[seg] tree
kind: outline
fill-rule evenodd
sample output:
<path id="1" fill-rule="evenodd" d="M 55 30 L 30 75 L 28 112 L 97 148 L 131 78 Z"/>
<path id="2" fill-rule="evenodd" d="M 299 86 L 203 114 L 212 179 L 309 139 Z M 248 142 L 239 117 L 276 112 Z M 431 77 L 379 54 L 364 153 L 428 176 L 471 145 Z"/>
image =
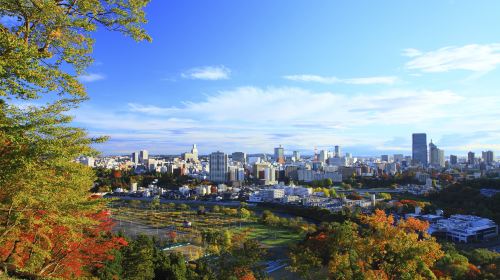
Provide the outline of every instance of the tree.
<path id="1" fill-rule="evenodd" d="M 112 254 L 111 250 L 123 245 L 122 241 L 110 236 L 105 215 L 103 200 L 89 198 L 88 190 L 95 180 L 95 174 L 91 169 L 74 162 L 75 158 L 82 155 L 92 156 L 97 153 L 90 145 L 101 142 L 104 138 L 89 138 L 84 130 L 72 127 L 67 112 L 86 99 L 85 89 L 77 79 L 91 62 L 92 42 L 91 33 L 99 25 L 121 32 L 137 40 L 150 39 L 141 26 L 145 21 L 144 7 L 148 1 L 144 0 L 112 1 L 100 0 L 61 1 L 0 1 L 0 16 L 16 19 L 12 24 L 0 23 L 0 165 L 2 169 L 0 175 L 0 264 L 12 272 L 27 274 L 31 277 L 80 277 L 93 270 Z M 43 96 L 53 102 L 44 105 L 19 107 L 15 104 Z"/>
<path id="2" fill-rule="evenodd" d="M 113 250 L 112 253 L 112 258 L 104 262 L 102 267 L 98 269 L 96 273 L 95 273 L 98 277 L 100 279 L 105 280 L 109 280 L 122 279 L 123 269 L 122 265 L 123 257 L 121 250 Z"/>
<path id="3" fill-rule="evenodd" d="M 145 235 L 139 235 L 136 240 L 130 243 L 129 246 L 124 249 L 124 259 L 123 263 L 124 273 L 124 279 L 153 279 L 155 274 L 154 253 L 155 253 L 153 241 L 149 237 Z"/>
<path id="4" fill-rule="evenodd" d="M 333 184 L 333 182 L 331 178 L 328 178 L 324 179 L 324 186 L 326 186 L 331 187 Z"/>
<path id="5" fill-rule="evenodd" d="M 428 224 L 412 218 L 396 223 L 392 216 L 387 216 L 382 210 L 376 210 L 372 216 L 363 216 L 361 220 L 362 227 L 350 222 L 326 224 L 315 233 L 307 235 L 303 243 L 291 253 L 292 269 L 304 275 L 309 275 L 313 269 L 317 269 L 317 261 L 309 265 L 300 263 L 306 252 L 321 260 L 323 267 L 327 267 L 330 279 L 435 279 L 432 269 L 437 260 L 441 258 L 443 254 L 438 243 L 426 233 Z"/>
<path id="6" fill-rule="evenodd" d="M 160 199 L 159 197 L 155 197 L 151 200 L 150 204 L 150 208 L 153 209 L 159 209 L 160 207 Z"/>
<path id="7" fill-rule="evenodd" d="M 380 192 L 379 197 L 387 201 L 392 199 L 391 195 L 388 193 L 381 193 Z"/>
<path id="8" fill-rule="evenodd" d="M 239 214 L 241 218 L 246 219 L 250 217 L 251 216 L 251 212 L 245 208 L 241 208 L 240 210 L 239 208 Z"/>

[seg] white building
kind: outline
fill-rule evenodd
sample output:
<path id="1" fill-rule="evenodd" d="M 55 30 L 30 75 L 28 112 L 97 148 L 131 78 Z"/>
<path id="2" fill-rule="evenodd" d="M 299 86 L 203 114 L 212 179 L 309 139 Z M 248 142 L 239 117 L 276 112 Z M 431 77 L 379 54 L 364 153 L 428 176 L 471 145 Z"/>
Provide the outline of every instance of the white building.
<path id="1" fill-rule="evenodd" d="M 272 201 L 278 199 L 282 199 L 285 195 L 284 189 L 268 189 L 260 191 L 260 196 L 261 196 L 263 201 Z"/>
<path id="2" fill-rule="evenodd" d="M 449 240 L 456 242 L 462 242 L 467 243 L 471 241 L 481 241 L 490 239 L 498 236 L 498 226 L 490 219 L 469 215 L 452 215 L 447 219 L 441 219 L 429 227 L 428 233 L 442 236 Z"/>

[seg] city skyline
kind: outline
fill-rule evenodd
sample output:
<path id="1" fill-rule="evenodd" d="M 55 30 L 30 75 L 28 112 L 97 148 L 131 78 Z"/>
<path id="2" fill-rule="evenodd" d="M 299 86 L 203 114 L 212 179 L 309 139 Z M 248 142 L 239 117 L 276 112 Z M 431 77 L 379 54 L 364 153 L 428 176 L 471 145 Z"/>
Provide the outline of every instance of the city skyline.
<path id="1" fill-rule="evenodd" d="M 460 2 L 394 3 L 385 6 L 378 3 L 344 3 L 324 2 L 315 6 L 305 2 L 293 2 L 284 7 L 278 3 L 254 2 L 245 4 L 228 1 L 213 3 L 194 3 L 154 1 L 146 9 L 149 21 L 146 26 L 153 39 L 152 43 L 138 43 L 100 29 L 95 34 L 94 56 L 96 61 L 80 79 L 87 89 L 91 100 L 69 114 L 75 116 L 75 124 L 88 130 L 91 135 L 109 135 L 111 141 L 95 146 L 106 154 L 121 153 L 140 147 L 155 153 L 178 153 L 184 151 L 186 143 L 196 143 L 205 150 L 217 150 L 257 152 L 269 150 L 280 144 L 295 150 L 305 151 L 315 146 L 324 147 L 337 143 L 354 154 L 371 155 L 411 152 L 411 140 L 408 136 L 414 131 L 425 131 L 446 153 L 465 154 L 469 151 L 500 150 L 500 128 L 498 66 L 500 62 L 500 36 L 492 28 L 500 23 L 496 12 L 500 7 L 500 2 L 488 1 L 482 4 Z"/>

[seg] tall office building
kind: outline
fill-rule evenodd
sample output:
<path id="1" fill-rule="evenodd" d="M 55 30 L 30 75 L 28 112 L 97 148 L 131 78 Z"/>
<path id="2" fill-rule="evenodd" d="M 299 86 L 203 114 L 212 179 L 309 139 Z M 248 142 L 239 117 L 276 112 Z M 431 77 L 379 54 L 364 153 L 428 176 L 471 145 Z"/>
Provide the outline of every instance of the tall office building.
<path id="1" fill-rule="evenodd" d="M 455 155 L 450 155 L 450 164 L 452 165 L 456 165 L 458 162 L 458 157 Z"/>
<path id="2" fill-rule="evenodd" d="M 141 150 L 139 154 L 139 162 L 141 163 L 145 163 L 145 161 L 149 158 L 148 151 L 146 150 Z"/>
<path id="3" fill-rule="evenodd" d="M 341 157 L 341 151 L 340 146 L 336 145 L 334 148 L 335 154 L 334 156 L 338 158 Z"/>
<path id="4" fill-rule="evenodd" d="M 238 162 L 242 164 L 245 164 L 246 162 L 246 153 L 242 152 L 233 152 L 231 157 L 234 162 Z"/>
<path id="5" fill-rule="evenodd" d="M 318 160 L 321 162 L 326 162 L 326 161 L 328 158 L 328 151 L 324 150 L 321 150 L 319 155 Z"/>
<path id="6" fill-rule="evenodd" d="M 210 167 L 209 176 L 210 180 L 215 183 L 223 183 L 227 181 L 228 169 L 228 157 L 225 153 L 218 151 L 210 154 L 209 159 L 209 169 Z"/>
<path id="7" fill-rule="evenodd" d="M 140 163 L 139 162 L 139 153 L 137 152 L 133 152 L 131 155 L 131 161 L 136 164 Z"/>
<path id="8" fill-rule="evenodd" d="M 475 153 L 471 151 L 469 151 L 468 154 L 468 164 L 474 164 L 475 162 Z"/>
<path id="9" fill-rule="evenodd" d="M 281 163 L 285 163 L 284 149 L 281 145 L 278 147 L 274 148 L 274 158 L 276 162 Z"/>
<path id="10" fill-rule="evenodd" d="M 293 151 L 293 156 L 295 160 L 295 161 L 299 161 L 301 158 L 300 152 L 298 151 Z"/>
<path id="11" fill-rule="evenodd" d="M 482 153 L 482 157 L 483 161 L 487 164 L 490 164 L 494 162 L 494 152 L 490 150 L 491 151 L 483 151 Z"/>
<path id="12" fill-rule="evenodd" d="M 387 155 L 381 155 L 381 161 L 384 162 L 389 162 L 389 156 Z"/>
<path id="13" fill-rule="evenodd" d="M 428 164 L 427 149 L 426 133 L 414 133 L 412 136 L 412 159 L 414 164 L 421 164 L 425 166 Z"/>
<path id="14" fill-rule="evenodd" d="M 444 157 L 444 150 L 439 149 L 431 140 L 431 141 L 429 145 L 429 151 L 430 165 L 434 167 L 443 167 L 445 166 Z"/>

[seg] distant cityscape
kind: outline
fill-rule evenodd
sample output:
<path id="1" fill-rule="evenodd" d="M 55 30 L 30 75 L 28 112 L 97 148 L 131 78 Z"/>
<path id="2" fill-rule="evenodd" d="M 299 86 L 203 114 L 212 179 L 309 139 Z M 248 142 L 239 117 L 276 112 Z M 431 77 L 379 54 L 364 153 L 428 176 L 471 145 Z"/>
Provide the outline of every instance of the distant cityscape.
<path id="1" fill-rule="evenodd" d="M 412 138 L 412 155 L 396 154 L 391 155 L 383 154 L 378 157 L 356 157 L 347 151 L 344 155 L 339 145 L 335 145 L 332 150 L 315 150 L 313 155 L 301 155 L 300 151 L 295 150 L 288 154 L 282 144 L 275 148 L 273 154 L 247 154 L 242 151 L 235 152 L 228 154 L 222 151 L 215 151 L 206 155 L 201 155 L 195 143 L 190 151 L 177 156 L 164 156 L 158 155 L 150 156 L 147 150 L 132 152 L 130 156 L 108 156 L 96 158 L 88 157 L 80 157 L 79 162 L 92 167 L 102 167 L 110 169 L 131 168 L 138 174 L 151 171 L 181 175 L 185 175 L 202 180 L 209 180 L 215 183 L 230 183 L 240 185 L 248 178 L 256 179 L 256 183 L 264 185 L 274 184 L 287 178 L 294 181 L 308 182 L 329 178 L 334 182 L 339 182 L 353 174 L 366 177 L 387 174 L 392 175 L 408 169 L 417 168 L 424 170 L 437 170 L 446 172 L 446 168 L 455 168 L 456 172 L 452 174 L 456 179 L 461 176 L 465 178 L 477 178 L 482 176 L 486 173 L 498 169 L 498 163 L 492 150 L 482 151 L 479 158 L 474 151 L 469 151 L 466 157 L 451 154 L 446 158 L 444 150 L 439 148 L 432 140 L 428 143 L 426 133 L 413 133 Z"/>

